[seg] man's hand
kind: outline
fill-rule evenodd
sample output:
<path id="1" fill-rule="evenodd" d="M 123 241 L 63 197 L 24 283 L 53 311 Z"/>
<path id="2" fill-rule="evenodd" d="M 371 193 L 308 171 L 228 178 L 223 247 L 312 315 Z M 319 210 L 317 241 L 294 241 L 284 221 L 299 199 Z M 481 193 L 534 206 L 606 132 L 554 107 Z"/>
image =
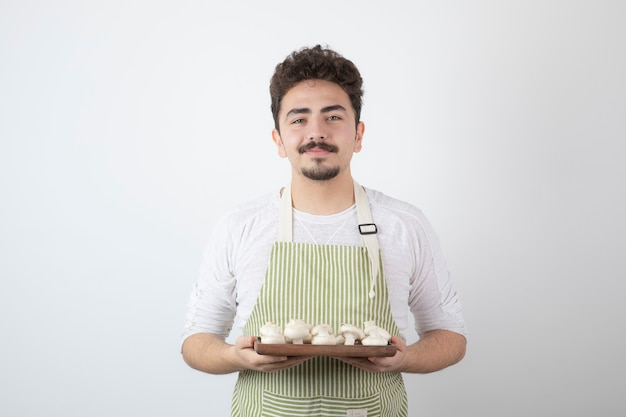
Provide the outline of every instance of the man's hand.
<path id="1" fill-rule="evenodd" d="M 371 357 L 367 358 L 355 357 L 337 357 L 334 358 L 350 364 L 366 371 L 375 372 L 402 372 L 405 366 L 406 354 L 407 347 L 406 342 L 402 339 L 395 336 L 391 338 L 391 343 L 397 345 L 397 350 L 395 355 L 391 357 Z"/>
<path id="2" fill-rule="evenodd" d="M 275 372 L 293 367 L 311 358 L 312 357 L 293 357 L 281 356 L 261 355 L 257 354 L 253 347 L 255 338 L 251 336 L 242 336 L 237 338 L 234 346 L 235 352 L 239 357 L 240 361 L 244 367 L 244 369 L 248 369 L 265 372 Z"/>
<path id="3" fill-rule="evenodd" d="M 466 348 L 466 338 L 460 334 L 445 330 L 434 330 L 424 334 L 416 343 L 407 346 L 406 342 L 402 338 L 392 337 L 390 341 L 398 347 L 396 354 L 392 357 L 348 358 L 344 357 L 336 358 L 364 370 L 372 372 L 391 372 L 428 373 L 438 371 L 458 362 L 464 357 Z"/>

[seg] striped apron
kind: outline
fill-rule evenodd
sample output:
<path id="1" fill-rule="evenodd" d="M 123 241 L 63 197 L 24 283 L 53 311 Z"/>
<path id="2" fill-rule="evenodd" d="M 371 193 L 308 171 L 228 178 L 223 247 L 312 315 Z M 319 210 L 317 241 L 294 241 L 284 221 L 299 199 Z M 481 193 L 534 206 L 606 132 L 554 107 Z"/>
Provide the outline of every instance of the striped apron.
<path id="1" fill-rule="evenodd" d="M 290 186 L 282 194 L 279 239 L 273 246 L 264 282 L 254 308 L 244 328 L 244 334 L 257 336 L 261 326 L 270 321 L 284 326 L 290 319 L 301 319 L 312 325 L 329 324 L 336 332 L 342 324 L 347 323 L 362 327 L 365 321 L 374 320 L 377 325 L 398 336 L 399 331 L 392 317 L 387 288 L 380 265 L 380 252 L 376 251 L 375 256 L 369 257 L 373 233 L 363 235 L 366 246 L 345 246 L 292 243 L 292 216 Z M 300 416 L 359 417 L 407 417 L 407 397 L 401 373 L 383 373 L 367 372 L 335 359 L 327 357 L 316 357 L 292 368 L 272 373 L 248 370 L 240 372 L 233 394 L 232 416 L 243 417 L 253 416 L 274 417 Z M 366 229 L 372 226 L 366 194 L 355 181 L 355 196 L 360 224 Z"/>

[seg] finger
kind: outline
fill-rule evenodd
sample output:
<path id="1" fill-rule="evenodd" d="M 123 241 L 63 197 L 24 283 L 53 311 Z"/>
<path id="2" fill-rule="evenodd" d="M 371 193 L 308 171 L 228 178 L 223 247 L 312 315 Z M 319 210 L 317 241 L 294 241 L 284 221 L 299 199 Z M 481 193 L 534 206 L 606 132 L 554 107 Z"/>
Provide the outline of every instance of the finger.
<path id="1" fill-rule="evenodd" d="M 284 360 L 280 361 L 273 362 L 262 365 L 260 370 L 267 372 L 273 372 L 291 368 L 311 358 L 309 357 L 304 358 L 298 357 L 299 358 L 289 357 L 284 357 Z M 271 357 L 274 358 L 281 358 L 279 357 Z"/>
<path id="2" fill-rule="evenodd" d="M 254 346 L 254 342 L 255 338 L 252 336 L 241 336 L 236 339 L 235 344 L 238 348 L 242 349 L 246 348 L 250 348 Z"/>
<path id="3" fill-rule="evenodd" d="M 406 346 L 406 342 L 405 340 L 401 338 L 396 336 L 392 336 L 392 337 L 390 340 L 390 342 L 398 347 L 398 349 L 403 350 Z"/>

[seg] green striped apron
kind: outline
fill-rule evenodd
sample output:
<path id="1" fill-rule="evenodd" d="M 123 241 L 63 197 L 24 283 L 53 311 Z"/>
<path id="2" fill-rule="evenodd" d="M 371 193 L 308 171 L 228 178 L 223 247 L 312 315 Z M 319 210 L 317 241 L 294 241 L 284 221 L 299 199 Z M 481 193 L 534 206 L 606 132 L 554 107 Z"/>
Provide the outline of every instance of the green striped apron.
<path id="1" fill-rule="evenodd" d="M 283 326 L 291 319 L 301 319 L 310 324 L 329 324 L 336 332 L 344 322 L 361 327 L 365 321 L 372 320 L 398 337 L 399 331 L 392 317 L 387 288 L 380 265 L 380 254 L 374 233 L 363 235 L 365 246 L 318 245 L 292 242 L 291 226 L 292 222 L 291 196 L 289 185 L 282 194 L 279 239 L 273 246 L 264 282 L 254 308 L 244 328 L 244 335 L 258 335 L 260 327 L 270 320 Z M 383 373 L 367 372 L 340 361 L 327 357 L 316 357 L 289 369 L 273 373 L 248 370 L 240 372 L 233 394 L 232 416 L 284 417 L 288 416 L 399 417 L 407 415 L 407 397 L 401 373 Z M 355 196 L 359 221 L 365 231 L 373 227 L 366 194 L 355 181 Z"/>

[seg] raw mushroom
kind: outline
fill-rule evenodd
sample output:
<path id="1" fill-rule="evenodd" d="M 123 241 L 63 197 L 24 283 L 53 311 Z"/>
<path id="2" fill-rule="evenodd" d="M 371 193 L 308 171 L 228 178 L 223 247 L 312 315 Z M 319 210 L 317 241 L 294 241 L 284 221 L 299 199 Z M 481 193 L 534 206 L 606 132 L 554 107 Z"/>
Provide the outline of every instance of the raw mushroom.
<path id="1" fill-rule="evenodd" d="M 371 335 L 366 337 L 361 341 L 362 345 L 367 346 L 384 346 L 388 345 L 388 339 L 385 338 L 379 335 L 375 334 L 376 335 Z"/>
<path id="2" fill-rule="evenodd" d="M 308 333 L 307 334 L 304 338 L 303 341 L 303 343 L 311 343 L 312 341 L 312 337 L 313 337 L 311 333 L 313 326 L 307 324 Z"/>
<path id="3" fill-rule="evenodd" d="M 362 340 L 365 336 L 364 332 L 359 328 L 353 325 L 347 324 L 343 324 L 340 328 L 339 332 L 345 339 L 344 345 L 354 345 L 356 340 Z"/>
<path id="4" fill-rule="evenodd" d="M 391 336 L 386 330 L 381 327 L 377 326 L 373 320 L 372 321 L 368 321 L 364 322 L 364 331 L 365 335 L 369 336 L 370 335 L 378 335 L 387 339 L 391 339 Z"/>
<path id="5" fill-rule="evenodd" d="M 313 335 L 311 344 L 315 345 L 334 345 L 337 343 L 336 338 L 333 334 L 332 328 L 327 324 L 323 324 L 316 326 L 312 329 L 311 334 Z"/>
<path id="6" fill-rule="evenodd" d="M 284 331 L 284 335 L 286 339 L 294 344 L 303 344 L 305 339 L 311 336 L 309 326 L 302 320 L 295 319 L 291 319 L 287 324 Z"/>
<path id="7" fill-rule="evenodd" d="M 282 330 L 280 326 L 271 322 L 266 322 L 266 324 L 262 326 L 259 331 L 262 343 L 273 344 L 282 344 L 286 343 L 285 337 L 282 333 Z"/>
<path id="8" fill-rule="evenodd" d="M 363 345 L 376 346 L 382 346 L 387 345 L 391 337 L 391 335 L 384 329 L 376 325 L 374 321 L 368 321 L 364 323 L 364 332 L 366 336 L 361 342 Z"/>

